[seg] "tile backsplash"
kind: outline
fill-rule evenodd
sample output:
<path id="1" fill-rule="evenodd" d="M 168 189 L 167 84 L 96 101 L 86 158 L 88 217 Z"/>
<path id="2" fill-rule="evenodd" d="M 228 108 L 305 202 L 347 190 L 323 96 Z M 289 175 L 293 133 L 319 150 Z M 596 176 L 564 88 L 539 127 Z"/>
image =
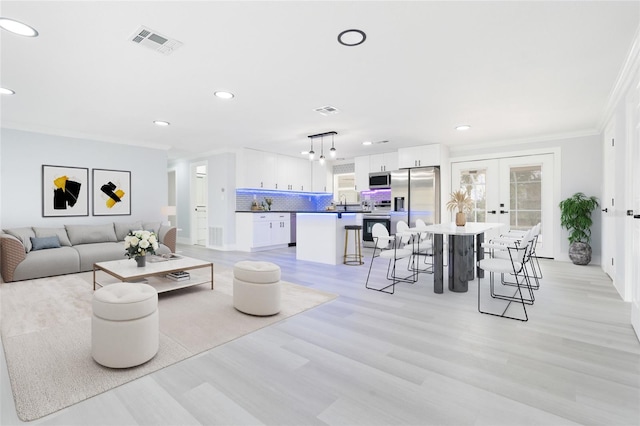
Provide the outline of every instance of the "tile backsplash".
<path id="1" fill-rule="evenodd" d="M 271 207 L 271 211 L 321 211 L 331 204 L 334 195 L 330 193 L 300 193 L 284 191 L 249 189 L 236 189 L 236 211 L 251 211 L 251 206 L 254 199 L 260 203 L 264 203 L 266 206 L 265 198 L 271 198 L 273 201 Z"/>

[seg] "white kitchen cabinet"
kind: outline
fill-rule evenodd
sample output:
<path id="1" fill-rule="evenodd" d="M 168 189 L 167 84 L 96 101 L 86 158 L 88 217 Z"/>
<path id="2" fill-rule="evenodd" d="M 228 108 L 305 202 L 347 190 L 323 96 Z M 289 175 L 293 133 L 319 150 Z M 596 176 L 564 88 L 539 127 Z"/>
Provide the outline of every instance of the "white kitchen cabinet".
<path id="1" fill-rule="evenodd" d="M 311 168 L 310 161 L 303 159 L 286 156 L 282 155 L 278 155 L 276 165 L 276 189 L 287 191 L 311 191 Z"/>
<path id="2" fill-rule="evenodd" d="M 427 166 L 441 166 L 441 146 L 438 144 L 432 144 L 430 145 L 424 145 L 398 149 L 398 168 L 426 167 Z"/>
<path id="3" fill-rule="evenodd" d="M 374 154 L 369 156 L 369 172 L 380 172 L 398 170 L 398 152 L 390 152 L 388 153 L 378 154 Z"/>
<path id="4" fill-rule="evenodd" d="M 262 213 L 242 212 L 236 213 L 236 248 L 240 251 L 256 251 L 287 246 L 290 241 L 290 228 L 291 220 L 290 213 L 272 213 L 266 212 Z"/>
<path id="5" fill-rule="evenodd" d="M 320 162 L 308 162 L 312 164 L 312 192 L 333 192 L 333 174 L 331 171 L 331 166 L 326 163 L 324 165 L 320 165 Z"/>
<path id="6" fill-rule="evenodd" d="M 237 187 L 242 188 L 251 188 L 276 189 L 276 168 L 277 156 L 276 154 L 249 149 L 243 149 L 239 154 L 240 157 L 238 171 L 236 176 L 237 182 Z"/>
<path id="7" fill-rule="evenodd" d="M 370 174 L 369 165 L 369 156 L 361 156 L 359 157 L 355 157 L 354 161 L 355 177 L 355 190 L 359 192 L 360 191 L 369 190 L 369 172 Z"/>

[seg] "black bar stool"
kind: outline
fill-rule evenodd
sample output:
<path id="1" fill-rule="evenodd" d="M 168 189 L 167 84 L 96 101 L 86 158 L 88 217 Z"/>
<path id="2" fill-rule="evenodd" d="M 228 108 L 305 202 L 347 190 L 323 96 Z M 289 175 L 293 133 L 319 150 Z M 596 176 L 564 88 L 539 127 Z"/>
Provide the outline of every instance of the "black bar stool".
<path id="1" fill-rule="evenodd" d="M 352 266 L 364 264 L 362 258 L 361 235 L 362 225 L 346 225 L 345 228 L 344 260 L 343 263 L 346 265 L 352 265 Z M 355 231 L 354 232 L 355 253 L 348 253 L 348 237 L 351 230 Z"/>

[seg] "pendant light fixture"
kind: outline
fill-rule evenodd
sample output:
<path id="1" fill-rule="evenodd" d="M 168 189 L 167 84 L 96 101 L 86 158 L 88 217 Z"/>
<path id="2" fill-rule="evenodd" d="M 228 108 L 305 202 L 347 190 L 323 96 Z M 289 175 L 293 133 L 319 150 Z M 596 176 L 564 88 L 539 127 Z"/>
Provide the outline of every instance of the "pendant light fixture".
<path id="1" fill-rule="evenodd" d="M 335 158 L 336 156 L 336 150 L 334 144 L 334 134 L 331 135 L 332 139 L 332 146 L 330 150 L 330 157 Z"/>
<path id="2" fill-rule="evenodd" d="M 321 136 L 321 154 L 319 160 L 320 165 L 324 165 L 325 163 L 325 158 L 323 148 L 323 136 Z"/>
<path id="3" fill-rule="evenodd" d="M 313 138 L 311 138 L 311 146 L 309 152 L 308 151 L 309 160 L 312 161 L 314 160 L 315 153 L 313 149 Z"/>
<path id="4" fill-rule="evenodd" d="M 309 158 L 312 162 L 316 153 L 313 150 L 313 139 L 320 137 L 321 139 L 321 147 L 320 164 L 324 164 L 326 157 L 324 156 L 323 137 L 331 135 L 332 137 L 332 146 L 330 150 L 330 156 L 334 159 L 336 152 L 334 140 L 334 136 L 338 133 L 334 131 L 328 131 L 330 132 L 318 133 L 320 134 L 309 135 L 308 137 L 311 141 L 311 148 L 309 152 Z"/>

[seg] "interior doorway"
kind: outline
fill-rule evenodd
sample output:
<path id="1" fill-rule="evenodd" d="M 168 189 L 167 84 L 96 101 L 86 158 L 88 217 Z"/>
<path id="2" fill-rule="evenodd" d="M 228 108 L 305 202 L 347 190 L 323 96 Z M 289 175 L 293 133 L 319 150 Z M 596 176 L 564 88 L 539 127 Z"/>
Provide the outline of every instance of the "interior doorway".
<path id="1" fill-rule="evenodd" d="M 206 247 L 208 244 L 208 223 L 207 206 L 208 202 L 207 177 L 207 162 L 201 162 L 199 163 L 193 163 L 191 169 L 191 187 L 192 227 L 191 238 L 192 244 Z"/>

